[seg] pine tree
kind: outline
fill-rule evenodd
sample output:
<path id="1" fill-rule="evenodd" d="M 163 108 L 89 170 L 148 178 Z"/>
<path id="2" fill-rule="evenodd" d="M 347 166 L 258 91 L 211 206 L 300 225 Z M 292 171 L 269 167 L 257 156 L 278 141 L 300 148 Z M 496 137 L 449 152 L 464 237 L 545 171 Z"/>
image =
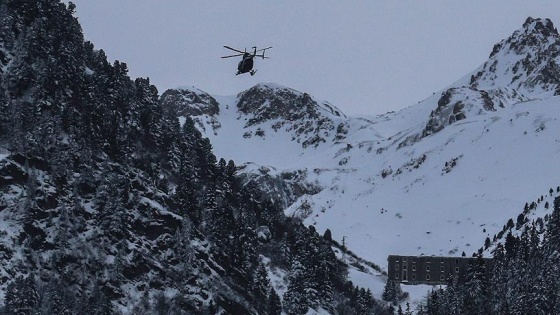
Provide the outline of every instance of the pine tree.
<path id="1" fill-rule="evenodd" d="M 406 308 L 404 314 L 405 315 L 413 315 L 413 314 L 410 307 L 410 303 L 407 302 L 406 304 Z"/>
<path id="2" fill-rule="evenodd" d="M 371 314 L 374 304 L 374 300 L 370 290 L 365 289 L 356 287 L 354 295 L 355 295 L 353 303 L 356 313 L 360 315 L 366 315 Z"/>
<path id="3" fill-rule="evenodd" d="M 418 306 L 416 315 L 428 315 L 428 314 L 425 310 L 425 309 L 424 305 L 420 304 Z"/>
<path id="4" fill-rule="evenodd" d="M 98 218 L 99 224 L 103 231 L 116 239 L 123 239 L 127 234 L 131 220 L 130 217 L 130 212 L 126 210 L 125 205 L 128 201 L 129 194 L 128 189 L 129 185 L 125 177 L 116 175 L 113 173 L 108 173 L 103 184 L 96 197 L 95 201 L 98 208 Z"/>
<path id="5" fill-rule="evenodd" d="M 306 313 L 309 307 L 310 302 L 306 291 L 307 291 L 305 280 L 307 276 L 305 267 L 298 261 L 294 259 L 289 275 L 289 283 L 283 299 L 284 308 L 288 314 L 292 314 L 297 315 Z"/>
<path id="6" fill-rule="evenodd" d="M 268 297 L 267 310 L 267 314 L 272 315 L 281 315 L 282 313 L 282 304 L 280 298 L 274 289 L 274 288 L 270 287 L 270 289 Z"/>
<path id="7" fill-rule="evenodd" d="M 394 305 L 396 305 L 403 300 L 406 296 L 404 292 L 402 290 L 399 283 L 396 282 L 389 279 L 388 278 L 382 294 L 382 299 L 385 301 L 390 302 Z"/>
<path id="8" fill-rule="evenodd" d="M 486 299 L 488 295 L 488 280 L 486 274 L 485 263 L 480 255 L 475 262 L 468 270 L 466 282 L 464 285 L 464 290 L 466 294 L 464 302 L 464 309 L 468 312 L 474 313 L 479 312 L 488 313 L 488 305 Z"/>
<path id="9" fill-rule="evenodd" d="M 504 246 L 504 248 L 508 256 L 512 256 L 516 255 L 517 252 L 517 248 L 519 241 L 515 235 L 514 237 L 511 231 L 507 234 Z"/>
<path id="10" fill-rule="evenodd" d="M 326 261 L 322 261 L 320 265 L 317 275 L 318 279 L 318 289 L 317 287 L 321 307 L 329 311 L 333 309 L 334 297 L 334 291 L 333 284 L 331 280 L 331 273 L 328 265 Z"/>
<path id="11" fill-rule="evenodd" d="M 545 234 L 546 243 L 549 248 L 558 248 L 560 245 L 560 197 L 555 197 L 553 205 L 553 211 L 551 215 L 547 224 L 547 228 Z"/>
<path id="12" fill-rule="evenodd" d="M 332 233 L 330 229 L 326 229 L 324 233 L 323 238 L 328 242 L 332 242 Z"/>
<path id="13" fill-rule="evenodd" d="M 251 283 L 250 288 L 253 295 L 257 301 L 262 301 L 266 299 L 271 289 L 271 286 L 267 271 L 263 264 L 259 262 L 256 268 L 253 272 L 252 280 Z"/>
<path id="14" fill-rule="evenodd" d="M 4 302 L 5 306 L 5 314 L 33 315 L 38 306 L 38 302 L 39 298 L 34 278 L 31 276 L 24 277 L 20 276 L 8 285 Z"/>
<path id="15" fill-rule="evenodd" d="M 459 284 L 458 277 L 453 277 L 449 282 L 447 288 L 444 292 L 443 298 L 444 298 L 443 304 L 445 309 L 446 309 L 447 315 L 460 315 L 463 306 L 462 297 L 462 288 Z"/>
<path id="16" fill-rule="evenodd" d="M 197 149 L 197 146 L 200 141 L 201 135 L 194 125 L 194 121 L 190 118 L 187 118 L 181 130 L 178 143 L 174 146 L 178 150 L 177 155 L 178 161 L 172 162 L 178 165 L 177 175 L 178 177 L 178 185 L 174 198 L 179 208 L 180 213 L 184 216 L 188 216 L 195 226 L 200 226 L 205 219 L 203 216 L 203 209 L 207 208 L 216 209 L 215 198 L 215 191 L 210 190 L 213 187 L 208 187 L 208 179 L 203 180 L 204 176 L 202 168 L 207 167 L 200 164 L 200 159 L 196 156 L 202 151 Z M 204 197 L 207 191 L 209 193 L 207 197 Z"/>
<path id="17" fill-rule="evenodd" d="M 236 228 L 231 233 L 232 236 L 231 241 L 231 247 L 229 253 L 232 263 L 237 268 L 246 274 L 250 274 L 257 266 L 260 263 L 256 248 L 259 248 L 260 244 L 257 240 L 257 235 L 255 229 L 257 222 L 254 213 L 248 209 L 242 209 L 235 223 Z"/>
<path id="18" fill-rule="evenodd" d="M 234 262 L 239 262 L 243 261 L 243 252 L 240 246 L 236 246 L 234 245 L 242 243 L 235 240 L 232 233 L 238 229 L 231 209 L 225 205 L 223 205 L 216 208 L 209 208 L 205 211 L 208 211 L 210 216 L 206 228 L 209 234 L 210 238 L 214 245 L 214 253 L 224 268 L 228 269 L 236 265 Z"/>
<path id="19" fill-rule="evenodd" d="M 444 297 L 444 293 L 443 289 L 434 290 L 429 293 L 426 305 L 426 311 L 425 309 L 426 314 L 431 315 L 446 315 L 447 311 L 444 304 L 445 302 Z"/>
<path id="20" fill-rule="evenodd" d="M 396 303 L 396 294 L 395 283 L 391 279 L 387 279 L 382 295 L 382 298 L 384 301 L 391 302 L 394 304 Z"/>
<path id="21" fill-rule="evenodd" d="M 45 293 L 41 302 L 41 309 L 43 313 L 57 315 L 71 315 L 74 305 L 73 297 L 69 294 L 68 294 L 67 290 L 61 283 L 58 279 L 54 278 L 48 284 L 45 289 Z"/>

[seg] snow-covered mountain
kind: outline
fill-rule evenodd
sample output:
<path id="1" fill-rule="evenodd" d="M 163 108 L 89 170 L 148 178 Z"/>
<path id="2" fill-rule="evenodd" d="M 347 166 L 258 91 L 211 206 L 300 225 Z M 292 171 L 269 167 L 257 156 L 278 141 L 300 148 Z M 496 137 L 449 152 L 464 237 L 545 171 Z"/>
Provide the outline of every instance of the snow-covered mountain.
<path id="1" fill-rule="evenodd" d="M 286 214 L 303 218 L 306 223 L 315 225 L 319 232 L 330 229 L 335 240 L 343 241 L 355 253 L 382 266 L 389 254 L 426 255 L 470 255 L 483 246 L 486 238 L 498 242 L 509 219 L 518 217 L 526 204 L 539 199 L 538 216 L 546 214 L 544 204 L 556 195 L 560 179 L 553 173 L 560 154 L 560 84 L 560 36 L 550 20 L 528 18 L 521 28 L 494 46 L 488 60 L 480 67 L 434 95 L 408 108 L 375 117 L 348 117 L 333 105 L 289 88 L 273 84 L 260 84 L 235 96 L 210 96 L 197 89 L 184 88 L 165 92 L 160 102 L 179 116 L 190 113 L 211 142 L 217 156 L 235 160 L 249 180 L 255 180 L 285 201 Z M 220 108 L 198 113 L 189 112 L 192 103 L 198 108 Z M 374 289 L 382 286 L 369 284 Z"/>

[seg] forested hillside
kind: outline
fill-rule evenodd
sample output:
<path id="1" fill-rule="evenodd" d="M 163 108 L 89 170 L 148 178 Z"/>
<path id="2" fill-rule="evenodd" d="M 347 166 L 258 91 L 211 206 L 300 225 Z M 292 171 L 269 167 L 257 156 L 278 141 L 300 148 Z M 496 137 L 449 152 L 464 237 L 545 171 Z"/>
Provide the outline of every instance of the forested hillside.
<path id="1" fill-rule="evenodd" d="M 347 266 L 336 258 L 329 240 L 296 219 L 285 217 L 279 200 L 264 194 L 255 183 L 239 179 L 235 162 L 215 158 L 209 141 L 200 134 L 189 117 L 181 125 L 175 114 L 166 112 L 158 102 L 159 93 L 147 78 L 130 79 L 125 62 L 109 63 L 103 51 L 84 39 L 79 23 L 73 15 L 76 6 L 55 0 L 6 0 L 0 2 L 0 259 L 0 291 L 3 297 L 5 314 L 281 314 L 305 314 L 310 308 L 336 314 L 382 314 L 386 312 L 368 290 L 355 287 L 347 279 Z"/>
<path id="2" fill-rule="evenodd" d="M 449 279 L 449 285 L 444 289 L 433 290 L 427 297 L 425 307 L 417 314 L 422 315 L 489 314 L 509 315 L 534 314 L 556 314 L 560 308 L 560 286 L 557 281 L 560 276 L 560 256 L 558 250 L 560 246 L 560 197 L 556 197 L 552 214 L 545 217 L 546 225 L 540 219 L 524 226 L 520 236 L 515 236 L 510 232 L 507 236 L 504 243 L 499 243 L 493 251 L 494 262 L 490 272 L 485 271 L 484 264 L 474 264 L 462 279 Z"/>

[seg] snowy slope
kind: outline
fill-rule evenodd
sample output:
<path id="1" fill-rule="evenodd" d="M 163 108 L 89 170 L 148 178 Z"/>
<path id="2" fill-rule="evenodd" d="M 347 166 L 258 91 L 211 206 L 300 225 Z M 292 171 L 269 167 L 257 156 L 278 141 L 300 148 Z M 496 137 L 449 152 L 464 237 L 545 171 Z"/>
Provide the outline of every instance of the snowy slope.
<path id="1" fill-rule="evenodd" d="M 245 163 L 242 171 L 255 176 L 284 177 L 297 171 L 299 183 L 317 188 L 296 195 L 286 210 L 287 215 L 301 216 L 306 223 L 315 225 L 318 231 L 331 230 L 333 238 L 341 242 L 343 236 L 348 247 L 358 255 L 384 267 L 389 254 L 416 255 L 470 255 L 482 247 L 486 238 L 493 239 L 511 217 L 514 221 L 525 205 L 560 184 L 560 179 L 554 172 L 560 153 L 560 97 L 556 97 L 560 81 L 553 70 L 558 68 L 558 34 L 549 20 L 528 19 L 521 29 L 495 46 L 488 62 L 440 92 L 409 108 L 375 117 L 347 117 L 333 106 L 300 92 L 276 85 L 262 84 L 253 88 L 264 93 L 257 110 L 243 110 L 239 106 L 248 90 L 236 96 L 214 96 L 219 106 L 219 113 L 198 115 L 196 119 L 211 141 L 217 156 L 235 160 L 238 165 Z M 352 271 L 350 276 L 363 286 L 368 282 L 378 297 L 385 279 Z M 271 111 L 281 105 L 272 106 L 271 95 L 283 95 L 282 104 L 293 104 L 285 110 L 293 114 L 306 108 L 308 116 L 283 116 Z M 317 135 L 323 140 L 308 146 L 305 141 Z M 541 206 L 532 218 L 543 215 L 548 211 Z"/>

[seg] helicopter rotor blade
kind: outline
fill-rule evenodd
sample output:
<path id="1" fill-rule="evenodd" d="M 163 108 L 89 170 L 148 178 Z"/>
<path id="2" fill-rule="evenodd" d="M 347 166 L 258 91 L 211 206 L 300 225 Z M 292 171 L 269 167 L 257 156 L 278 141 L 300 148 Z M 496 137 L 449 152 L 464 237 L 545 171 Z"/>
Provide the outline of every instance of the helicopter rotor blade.
<path id="1" fill-rule="evenodd" d="M 222 46 L 227 49 L 229 49 L 233 51 L 235 51 L 242 54 L 245 52 L 232 48 L 233 47 L 225 46 L 226 45 Z"/>
<path id="2" fill-rule="evenodd" d="M 226 58 L 235 57 L 242 56 L 245 54 L 241 53 L 239 54 L 230 55 L 226 56 L 222 56 L 221 58 Z"/>

